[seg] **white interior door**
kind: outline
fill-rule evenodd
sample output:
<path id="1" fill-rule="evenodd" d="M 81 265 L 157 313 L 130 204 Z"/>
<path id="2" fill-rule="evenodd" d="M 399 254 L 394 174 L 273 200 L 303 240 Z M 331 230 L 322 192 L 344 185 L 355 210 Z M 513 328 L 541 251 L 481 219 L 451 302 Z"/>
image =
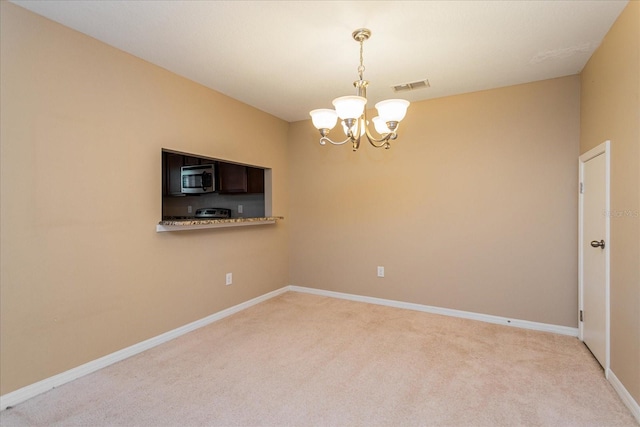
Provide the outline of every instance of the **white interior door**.
<path id="1" fill-rule="evenodd" d="M 609 239 L 608 226 L 609 218 L 608 185 L 609 181 L 608 154 L 609 141 L 580 157 L 580 242 L 580 324 L 581 338 L 608 374 L 609 344 L 609 260 Z"/>

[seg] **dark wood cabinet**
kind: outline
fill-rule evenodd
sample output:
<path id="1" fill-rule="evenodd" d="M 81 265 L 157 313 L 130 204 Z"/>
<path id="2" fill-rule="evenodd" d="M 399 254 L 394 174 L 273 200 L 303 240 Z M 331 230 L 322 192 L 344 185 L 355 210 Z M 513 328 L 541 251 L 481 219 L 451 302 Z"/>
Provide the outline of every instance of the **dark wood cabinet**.
<path id="1" fill-rule="evenodd" d="M 264 169 L 230 163 L 218 162 L 218 189 L 220 193 L 232 194 L 245 193 L 264 193 Z"/>
<path id="2" fill-rule="evenodd" d="M 164 167 L 163 172 L 164 179 L 163 184 L 163 195 L 175 196 L 178 195 L 182 196 L 181 187 L 181 168 L 184 163 L 184 156 L 179 154 L 167 152 L 163 152 Z"/>
<path id="3" fill-rule="evenodd" d="M 182 156 L 183 158 L 183 164 L 184 166 L 197 165 L 203 164 L 207 160 L 196 157 L 188 156 Z"/>
<path id="4" fill-rule="evenodd" d="M 260 194 L 264 193 L 264 180 L 265 170 L 261 168 L 232 163 L 177 153 L 162 150 L 162 192 L 163 196 L 185 196 L 181 189 L 182 167 L 186 166 L 210 164 L 215 164 L 216 172 L 216 188 L 219 193 L 224 194 Z"/>
<path id="5" fill-rule="evenodd" d="M 247 193 L 264 193 L 264 169 L 251 167 L 247 167 L 247 174 L 248 186 Z"/>
<path id="6" fill-rule="evenodd" d="M 220 193 L 247 193 L 247 167 L 242 165 L 220 162 L 218 164 L 218 188 Z"/>

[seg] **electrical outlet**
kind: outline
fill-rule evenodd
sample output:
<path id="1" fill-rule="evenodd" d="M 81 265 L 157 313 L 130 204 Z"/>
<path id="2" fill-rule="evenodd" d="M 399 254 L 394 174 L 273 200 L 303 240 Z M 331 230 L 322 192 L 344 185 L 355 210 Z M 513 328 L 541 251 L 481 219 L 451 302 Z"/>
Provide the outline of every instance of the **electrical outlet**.
<path id="1" fill-rule="evenodd" d="M 238 213 L 241 214 L 243 213 L 243 205 L 238 205 Z"/>
<path id="2" fill-rule="evenodd" d="M 227 286 L 232 284 L 232 273 L 227 273 L 226 276 L 226 281 L 225 283 Z"/>
<path id="3" fill-rule="evenodd" d="M 384 270 L 384 266 L 378 266 L 377 269 L 377 276 L 382 278 L 383 277 L 385 276 Z"/>
<path id="4" fill-rule="evenodd" d="M 191 205 L 188 205 L 187 209 L 187 213 L 192 213 L 193 210 Z"/>

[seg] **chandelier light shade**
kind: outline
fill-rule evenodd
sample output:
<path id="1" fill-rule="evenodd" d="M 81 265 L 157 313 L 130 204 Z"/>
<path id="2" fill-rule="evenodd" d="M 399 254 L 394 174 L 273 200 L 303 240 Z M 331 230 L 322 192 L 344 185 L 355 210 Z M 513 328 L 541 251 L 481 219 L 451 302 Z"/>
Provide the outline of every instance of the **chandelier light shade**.
<path id="1" fill-rule="evenodd" d="M 333 100 L 332 103 L 339 118 L 343 120 L 352 119 L 357 119 L 363 114 L 367 100 L 363 97 L 359 96 L 343 96 Z"/>
<path id="2" fill-rule="evenodd" d="M 327 109 L 317 109 L 310 112 L 314 126 L 318 129 L 331 129 L 336 126 L 338 116 L 335 110 Z"/>
<path id="3" fill-rule="evenodd" d="M 371 35 L 371 31 L 365 28 L 353 31 L 352 36 L 360 45 L 360 64 L 358 68 L 359 80 L 355 81 L 356 96 L 343 96 L 332 100 L 335 110 L 327 109 L 315 109 L 310 112 L 313 124 L 321 133 L 320 144 L 324 145 L 328 142 L 334 145 L 341 145 L 351 141 L 354 152 L 359 148 L 361 137 L 365 136 L 373 147 L 390 149 L 390 141 L 397 138 L 397 131 L 399 123 L 404 119 L 410 102 L 402 99 L 392 99 L 379 102 L 375 105 L 379 115 L 372 119 L 374 128 L 379 137 L 375 138 L 369 129 L 366 108 L 366 89 L 369 82 L 363 79 L 363 73 L 365 69 L 363 62 L 363 44 Z M 335 142 L 327 137 L 330 131 L 337 123 L 339 117 L 342 121 L 342 127 L 347 137 L 344 141 Z"/>
<path id="4" fill-rule="evenodd" d="M 408 101 L 400 99 L 391 99 L 376 103 L 375 106 L 379 115 L 385 122 L 394 121 L 399 122 L 404 119 L 409 103 Z"/>
<path id="5" fill-rule="evenodd" d="M 382 135 L 391 132 L 391 130 L 387 127 L 386 122 L 379 116 L 377 116 L 372 119 L 374 126 L 374 127 L 378 133 Z"/>

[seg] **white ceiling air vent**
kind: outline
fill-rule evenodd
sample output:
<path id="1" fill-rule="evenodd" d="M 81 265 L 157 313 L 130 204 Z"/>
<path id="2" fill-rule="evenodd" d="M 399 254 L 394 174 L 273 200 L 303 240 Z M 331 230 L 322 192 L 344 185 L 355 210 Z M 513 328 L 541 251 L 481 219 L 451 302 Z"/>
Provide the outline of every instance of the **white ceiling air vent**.
<path id="1" fill-rule="evenodd" d="M 425 80 L 408 83 L 396 85 L 394 86 L 393 87 L 394 92 L 401 92 L 420 89 L 427 88 L 431 87 L 430 86 L 430 82 L 426 79 Z"/>

